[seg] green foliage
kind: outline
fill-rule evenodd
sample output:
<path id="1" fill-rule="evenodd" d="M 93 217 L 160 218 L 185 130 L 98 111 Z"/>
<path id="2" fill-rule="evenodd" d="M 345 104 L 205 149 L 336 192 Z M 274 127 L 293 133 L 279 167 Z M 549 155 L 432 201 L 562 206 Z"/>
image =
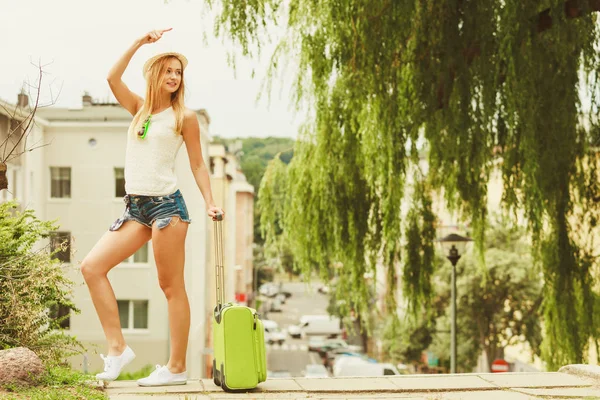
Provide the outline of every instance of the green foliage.
<path id="1" fill-rule="evenodd" d="M 96 380 L 91 375 L 87 375 L 63 366 L 54 365 L 48 368 L 47 373 L 41 377 L 41 384 L 48 386 L 61 385 L 66 385 L 75 386 L 90 383 L 91 380 Z"/>
<path id="2" fill-rule="evenodd" d="M 598 114 L 598 81 L 600 65 L 597 14 L 589 11 L 588 2 L 543 1 L 368 0 L 293 0 L 286 2 L 275 0 L 211 0 L 210 5 L 220 5 L 216 28 L 241 45 L 245 55 L 254 53 L 273 24 L 287 23 L 286 34 L 271 61 L 275 69 L 284 54 L 295 58 L 299 73 L 295 85 L 297 100 L 312 106 L 314 117 L 299 141 L 289 168 L 288 205 L 284 217 L 285 230 L 296 262 L 302 270 L 327 269 L 331 260 L 341 261 L 349 294 L 358 303 L 366 304 L 367 292 L 363 277 L 382 258 L 388 277 L 395 277 L 395 267 L 400 257 L 403 234 L 415 242 L 417 229 L 427 230 L 414 214 L 403 227 L 400 214 L 411 159 L 414 163 L 421 142 L 428 148 L 428 191 L 443 190 L 446 204 L 471 223 L 480 252 L 484 247 L 487 210 L 487 185 L 493 170 L 501 171 L 504 189 L 502 206 L 516 218 L 522 211 L 533 239 L 533 255 L 542 262 L 546 336 L 542 352 L 550 368 L 583 361 L 589 337 L 598 338 L 598 313 L 594 308 L 592 248 L 581 242 L 578 227 L 594 228 L 589 215 L 598 220 L 598 157 L 591 156 L 590 143 L 595 143 L 596 119 L 588 116 Z M 431 266 L 425 267 L 421 256 L 418 278 L 408 286 L 414 308 L 425 301 Z M 579 93 L 584 93 L 589 102 L 583 105 Z"/>
<path id="3" fill-rule="evenodd" d="M 39 247 L 41 241 L 48 238 L 51 231 L 57 229 L 53 222 L 45 222 L 38 220 L 30 209 L 20 213 L 16 211 L 17 206 L 14 202 L 0 203 L 0 322 L 0 349 L 24 346 L 32 350 L 46 362 L 60 362 L 68 356 L 79 352 L 82 348 L 75 338 L 60 330 L 60 321 L 52 318 L 49 311 L 53 306 L 60 305 L 68 307 L 75 312 L 79 311 L 70 300 L 72 282 L 65 276 L 65 272 L 60 262 L 53 259 L 47 247 Z"/>
<path id="4" fill-rule="evenodd" d="M 283 228 L 283 216 L 287 185 L 287 170 L 284 163 L 277 157 L 269 162 L 270 167 L 265 174 L 262 180 L 257 203 L 256 204 L 256 215 L 260 215 L 260 232 L 262 240 L 264 240 L 263 251 L 266 264 L 276 268 L 281 271 L 290 274 L 297 272 L 294 267 L 294 258 L 284 233 Z"/>
<path id="5" fill-rule="evenodd" d="M 13 400 L 13 399 L 44 400 L 103 400 L 108 398 L 103 391 L 95 385 L 93 377 L 61 366 L 51 366 L 41 378 L 39 386 L 27 388 L 10 385 L 0 389 L 0 399 Z"/>
<path id="6" fill-rule="evenodd" d="M 381 336 L 383 339 L 383 345 L 384 353 L 391 362 L 413 363 L 418 364 L 421 360 L 423 351 L 427 349 L 432 343 L 436 328 L 435 316 L 431 313 L 429 316 L 425 315 L 418 318 L 411 316 L 402 321 L 397 318 L 388 318 L 385 323 Z"/>
<path id="7" fill-rule="evenodd" d="M 249 183 L 253 185 L 256 188 L 258 188 L 266 167 L 265 163 L 263 159 L 256 155 L 252 155 L 245 157 L 241 161 L 240 165 Z"/>
<path id="8" fill-rule="evenodd" d="M 403 293 L 408 300 L 409 312 L 416 313 L 422 309 L 422 305 L 431 303 L 433 292 L 431 283 L 434 270 L 434 260 L 435 254 L 433 246 L 436 240 L 435 221 L 435 216 L 432 210 L 432 200 L 423 181 L 416 177 L 415 192 L 413 197 L 414 203 L 407 217 L 407 226 L 405 231 L 406 239 L 403 278 Z"/>
<path id="9" fill-rule="evenodd" d="M 265 172 L 268 162 L 277 156 L 286 164 L 290 162 L 293 154 L 292 150 L 293 144 L 293 139 L 289 138 L 268 137 L 266 138 L 242 138 L 228 139 L 216 137 L 215 142 L 224 144 L 229 148 L 241 142 L 241 150 L 238 154 L 241 168 L 249 183 L 253 185 L 258 192 L 261 180 Z"/>
<path id="10" fill-rule="evenodd" d="M 290 252 L 289 247 L 282 243 L 275 247 L 265 250 L 270 254 L 264 255 L 264 239 L 261 232 L 260 221 L 262 220 L 261 213 L 258 203 L 258 191 L 268 163 L 276 157 L 284 163 L 289 164 L 293 155 L 293 140 L 289 138 L 277 138 L 273 137 L 263 138 L 253 138 L 225 139 L 217 137 L 216 142 L 224 144 L 229 147 L 239 146 L 241 142 L 241 151 L 237 152 L 240 162 L 241 168 L 249 183 L 254 186 L 257 193 L 254 210 L 254 238 L 253 243 L 259 248 L 255 252 L 254 265 L 258 266 L 266 262 L 265 257 L 268 258 L 269 263 L 273 264 L 274 260 L 279 260 L 277 263 L 279 268 L 287 272 L 293 272 L 293 259 Z M 272 273 L 264 277 L 261 271 L 259 273 L 260 277 L 265 279 L 272 275 Z"/>
<path id="11" fill-rule="evenodd" d="M 121 373 L 117 379 L 118 380 L 136 380 L 147 377 L 148 376 L 155 370 L 155 367 L 149 364 L 143 367 L 139 370 L 134 372 L 125 372 Z"/>
<path id="12" fill-rule="evenodd" d="M 287 171 L 285 166 L 278 157 L 269 162 L 270 167 L 267 171 L 261 183 L 258 199 L 257 208 L 260 214 L 260 219 L 261 235 L 265 241 L 265 249 L 267 253 L 267 258 L 276 256 L 281 253 L 281 247 L 282 243 L 280 237 L 282 233 L 283 215 L 287 182 Z"/>
<path id="13" fill-rule="evenodd" d="M 447 371 L 451 370 L 450 350 L 451 348 L 451 322 L 450 313 L 448 312 L 437 319 L 436 324 L 437 329 L 433 335 L 432 343 L 427 350 L 432 352 L 439 360 L 439 366 L 443 368 Z M 476 364 L 477 358 L 481 353 L 478 338 L 465 334 L 459 329 L 457 336 L 457 368 L 458 372 L 470 373 Z M 457 323 L 459 327 L 463 319 L 459 319 Z"/>
<path id="14" fill-rule="evenodd" d="M 540 355 L 542 286 L 539 270 L 534 264 L 523 229 L 507 226 L 506 222 L 497 220 L 487 229 L 485 247 L 486 269 L 483 275 L 476 256 L 471 253 L 463 256 L 457 267 L 457 333 L 458 357 L 457 364 L 462 371 L 467 372 L 473 368 L 481 351 L 487 352 L 489 364 L 496 358 L 502 358 L 504 347 L 527 342 L 534 355 Z M 430 297 L 431 308 L 421 307 L 418 313 L 409 313 L 400 321 L 388 317 L 383 334 L 384 351 L 395 362 L 419 362 L 423 351 L 427 349 L 434 352 L 444 364 L 449 364 L 450 352 L 450 301 L 451 263 L 442 256 L 435 259 L 436 268 L 433 277 L 433 292 Z"/>
<path id="15" fill-rule="evenodd" d="M 542 300 L 541 282 L 529 256 L 493 248 L 486 251 L 487 279 L 483 279 L 473 257 L 467 256 L 458 272 L 458 312 L 460 316 L 458 320 L 459 340 L 469 344 L 466 354 L 471 354 L 476 356 L 463 358 L 463 367 L 469 371 L 481 350 L 486 351 L 489 363 L 498 358 L 503 358 L 503 350 L 506 346 L 527 342 L 535 355 L 540 355 L 541 329 L 541 312 L 540 308 Z M 435 285 L 440 288 L 440 295 L 449 305 L 450 287 L 443 284 L 449 281 L 451 267 L 447 263 L 441 274 L 442 278 Z M 448 308 L 447 315 L 451 315 Z"/>

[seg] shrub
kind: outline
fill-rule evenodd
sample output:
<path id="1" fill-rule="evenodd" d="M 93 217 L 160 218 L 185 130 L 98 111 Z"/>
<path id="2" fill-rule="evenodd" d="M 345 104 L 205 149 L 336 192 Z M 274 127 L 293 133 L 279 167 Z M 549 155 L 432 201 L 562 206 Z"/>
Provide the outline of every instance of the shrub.
<path id="1" fill-rule="evenodd" d="M 0 322 L 0 348 L 4 349 L 22 346 L 31 349 L 46 363 L 59 363 L 69 356 L 82 352 L 83 346 L 73 337 L 65 333 L 60 326 L 61 319 L 54 319 L 49 310 L 60 306 L 66 307 L 74 312 L 80 312 L 69 299 L 73 282 L 66 277 L 62 263 L 52 257 L 61 250 L 50 251 L 49 245 L 41 245 L 58 226 L 53 221 L 45 222 L 38 219 L 32 210 L 18 212 L 16 202 L 0 203 Z"/>

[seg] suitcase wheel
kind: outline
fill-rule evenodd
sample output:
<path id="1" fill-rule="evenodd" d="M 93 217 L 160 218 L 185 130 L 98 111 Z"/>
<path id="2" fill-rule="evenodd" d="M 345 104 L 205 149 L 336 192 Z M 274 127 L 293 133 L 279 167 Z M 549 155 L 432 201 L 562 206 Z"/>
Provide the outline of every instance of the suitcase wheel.
<path id="1" fill-rule="evenodd" d="M 213 381 L 216 386 L 221 387 L 220 373 L 218 369 L 216 367 L 216 360 L 213 359 Z"/>
<path id="2" fill-rule="evenodd" d="M 224 366 L 222 362 L 221 367 L 221 371 L 220 375 L 222 383 L 222 389 L 226 392 L 235 392 L 235 390 L 228 387 L 225 382 L 226 382 L 224 372 Z"/>

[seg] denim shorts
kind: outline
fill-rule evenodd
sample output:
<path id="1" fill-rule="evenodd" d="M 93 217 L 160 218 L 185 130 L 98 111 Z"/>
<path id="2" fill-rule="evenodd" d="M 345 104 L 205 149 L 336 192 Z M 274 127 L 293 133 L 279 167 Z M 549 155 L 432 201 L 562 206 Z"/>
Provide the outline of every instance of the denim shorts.
<path id="1" fill-rule="evenodd" d="M 116 231 L 128 220 L 136 221 L 150 228 L 155 221 L 158 228 L 163 229 L 171 223 L 172 217 L 179 217 L 183 222 L 192 223 L 183 197 L 179 190 L 172 194 L 163 196 L 154 196 L 132 195 L 127 194 L 124 198 L 126 208 L 122 216 L 115 221 L 109 228 L 110 231 Z"/>

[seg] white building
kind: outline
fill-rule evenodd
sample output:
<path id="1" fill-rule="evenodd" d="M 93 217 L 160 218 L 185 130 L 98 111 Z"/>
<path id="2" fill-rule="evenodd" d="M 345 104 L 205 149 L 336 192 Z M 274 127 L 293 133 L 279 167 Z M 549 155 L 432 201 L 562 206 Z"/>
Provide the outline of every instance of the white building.
<path id="1" fill-rule="evenodd" d="M 126 135 L 132 116 L 119 105 L 94 103 L 87 93 L 82 99 L 83 107 L 79 109 L 41 108 L 36 111 L 35 124 L 27 141 L 27 148 L 42 144 L 48 145 L 23 154 L 8 163 L 9 190 L 0 191 L 0 201 L 15 199 L 25 208 L 32 208 L 42 220 L 58 220 L 60 228 L 53 238 L 71 240 L 71 253 L 59 254 L 69 269 L 69 277 L 76 283 L 72 297 L 82 313 L 70 316 L 68 324 L 71 333 L 90 348 L 86 357 L 74 357 L 72 364 L 92 372 L 101 370 L 102 362 L 98 354 L 106 352 L 106 344 L 100 323 L 79 269 L 80 262 L 110 225 L 123 213 L 125 145 Z M 118 301 L 121 322 L 125 337 L 138 356 L 125 371 L 136 371 L 146 365 L 167 364 L 169 351 L 169 340 L 167 303 L 159 285 L 150 241 L 145 246 L 110 272 L 109 277 Z M 184 195 L 192 222 L 186 240 L 185 280 L 191 308 L 191 325 L 187 359 L 189 377 L 196 378 L 210 374 L 204 363 L 210 350 L 205 348 L 207 330 L 205 321 L 209 320 L 207 282 L 212 270 L 212 221 L 207 218 L 203 199 L 190 170 L 188 157 L 184 142 L 176 161 L 178 187 Z M 225 230 L 234 232 L 239 224 L 235 188 L 245 184 L 245 177 L 237 184 L 228 186 L 215 198 L 226 211 Z M 211 166 L 211 181 L 224 174 L 225 164 L 220 167 L 209 154 L 209 132 L 210 118 L 205 110 L 197 110 L 203 153 L 206 164 Z M 25 115 L 12 117 L 15 106 L 3 101 L 0 110 L 0 143 Z M 232 255 L 226 266 L 230 282 L 226 299 L 234 300 L 234 259 Z M 226 252 L 234 255 L 239 241 L 232 235 L 225 237 Z M 19 95 L 20 106 L 26 106 L 27 98 Z M 252 192 L 252 186 L 243 189 Z"/>

